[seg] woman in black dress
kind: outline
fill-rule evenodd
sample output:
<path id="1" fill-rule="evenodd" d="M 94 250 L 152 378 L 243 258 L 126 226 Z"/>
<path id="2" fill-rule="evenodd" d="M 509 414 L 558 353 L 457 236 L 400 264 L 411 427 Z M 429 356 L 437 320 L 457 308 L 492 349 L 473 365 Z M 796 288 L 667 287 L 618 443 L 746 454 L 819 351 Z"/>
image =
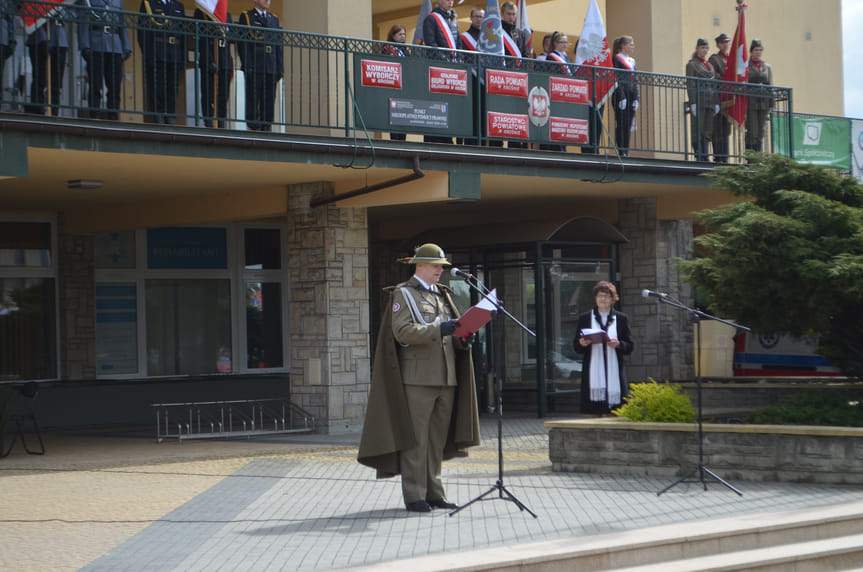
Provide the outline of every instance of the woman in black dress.
<path id="1" fill-rule="evenodd" d="M 581 411 L 596 417 L 609 414 L 612 409 L 619 407 L 628 392 L 628 388 L 623 365 L 623 356 L 631 353 L 634 349 L 628 315 L 614 310 L 613 306 L 619 299 L 615 285 L 607 281 L 600 281 L 594 286 L 595 308 L 580 315 L 578 321 L 578 336 L 574 341 L 574 350 L 584 355 L 582 370 L 581 395 Z"/>

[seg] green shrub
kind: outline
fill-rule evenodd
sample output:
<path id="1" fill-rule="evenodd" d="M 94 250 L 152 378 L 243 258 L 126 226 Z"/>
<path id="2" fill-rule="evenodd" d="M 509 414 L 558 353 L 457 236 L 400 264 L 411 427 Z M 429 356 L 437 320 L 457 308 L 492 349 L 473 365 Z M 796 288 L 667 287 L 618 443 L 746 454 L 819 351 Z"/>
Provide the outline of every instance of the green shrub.
<path id="1" fill-rule="evenodd" d="M 751 416 L 751 422 L 755 424 L 832 426 L 857 427 L 863 427 L 863 408 L 856 401 L 849 403 L 848 398 L 837 392 L 832 392 L 828 390 L 804 390 L 785 398 L 778 404 L 765 407 L 753 412 Z"/>
<path id="2" fill-rule="evenodd" d="M 625 417 L 630 421 L 639 422 L 692 423 L 696 418 L 696 412 L 688 396 L 683 393 L 679 385 L 666 383 L 660 384 L 649 377 L 650 382 L 631 384 L 629 394 L 624 400 L 624 404 L 612 411 L 614 415 Z"/>

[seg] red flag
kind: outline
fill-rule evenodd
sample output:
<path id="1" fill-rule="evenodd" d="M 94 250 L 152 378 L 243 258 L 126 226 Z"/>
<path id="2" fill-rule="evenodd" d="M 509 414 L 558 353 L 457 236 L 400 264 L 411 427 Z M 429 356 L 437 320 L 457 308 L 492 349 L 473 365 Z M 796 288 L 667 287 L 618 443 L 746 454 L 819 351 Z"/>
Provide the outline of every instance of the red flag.
<path id="1" fill-rule="evenodd" d="M 739 3 L 737 7 L 738 15 L 738 23 L 729 53 L 728 64 L 722 79 L 727 82 L 746 83 L 748 79 L 749 57 L 745 31 L 745 10 L 749 7 L 744 3 Z M 747 99 L 744 94 L 731 94 L 721 95 L 722 107 L 725 114 L 739 125 L 744 124 L 747 107 Z"/>
<path id="2" fill-rule="evenodd" d="M 57 12 L 63 4 L 73 4 L 75 0 L 43 0 L 39 3 L 27 2 L 21 2 L 20 12 L 25 26 L 25 33 L 28 35 L 47 22 L 46 18 Z"/>
<path id="3" fill-rule="evenodd" d="M 199 9 L 213 19 L 226 24 L 227 18 L 227 0 L 196 0 L 195 3 Z"/>
<path id="4" fill-rule="evenodd" d="M 604 104 L 606 99 L 614 89 L 615 84 L 612 58 L 607 39 L 606 30 L 596 0 L 591 0 L 575 53 L 575 63 L 579 65 L 594 66 L 608 68 L 608 71 L 600 70 L 588 70 L 584 69 L 577 71 L 577 75 L 587 78 L 597 78 L 591 82 L 591 101 L 598 107 Z"/>

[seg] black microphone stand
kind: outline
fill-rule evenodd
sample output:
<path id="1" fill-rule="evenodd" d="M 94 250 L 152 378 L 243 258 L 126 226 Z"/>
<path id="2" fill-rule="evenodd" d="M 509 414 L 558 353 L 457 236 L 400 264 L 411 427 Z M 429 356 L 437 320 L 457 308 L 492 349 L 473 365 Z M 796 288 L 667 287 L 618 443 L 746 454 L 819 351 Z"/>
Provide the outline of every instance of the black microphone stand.
<path id="1" fill-rule="evenodd" d="M 750 329 L 735 323 L 712 316 L 694 308 L 690 308 L 666 295 L 659 296 L 659 301 L 690 313 L 693 321 L 696 325 L 697 338 L 696 349 L 696 377 L 698 424 L 698 453 L 699 457 L 698 464 L 695 468 L 683 477 L 657 493 L 658 497 L 680 483 L 700 482 L 706 492 L 708 484 L 705 480 L 705 473 L 742 497 L 743 493 L 721 478 L 703 464 L 703 426 L 701 355 L 702 342 L 701 325 L 702 319 L 714 320 L 733 327 L 739 330 L 750 331 Z M 696 474 L 699 476 L 696 480 L 688 480 Z"/>
<path id="2" fill-rule="evenodd" d="M 504 486 L 502 437 L 503 415 L 503 406 L 502 393 L 503 387 L 502 376 L 503 368 L 502 363 L 503 355 L 502 351 L 503 315 L 505 315 L 529 334 L 535 337 L 535 333 L 508 312 L 499 299 L 495 298 L 489 298 L 493 303 L 497 312 L 493 319 L 493 327 L 494 339 L 492 347 L 493 357 L 494 378 L 496 397 L 498 456 L 498 480 L 489 490 L 449 513 L 450 517 L 478 501 L 492 499 L 484 499 L 497 490 L 498 494 L 496 498 L 514 503 L 521 511 L 525 511 L 535 518 L 539 518 L 535 514 Z M 472 275 L 468 274 L 462 277 L 470 287 L 484 297 L 489 293 L 488 289 L 477 281 L 477 284 L 472 283 L 470 279 L 477 279 Z"/>

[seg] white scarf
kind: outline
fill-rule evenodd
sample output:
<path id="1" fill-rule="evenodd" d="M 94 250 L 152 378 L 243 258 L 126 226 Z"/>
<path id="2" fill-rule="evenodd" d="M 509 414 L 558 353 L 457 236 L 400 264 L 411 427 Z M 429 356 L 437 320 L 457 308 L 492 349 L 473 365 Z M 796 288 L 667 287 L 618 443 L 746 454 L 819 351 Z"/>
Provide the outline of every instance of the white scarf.
<path id="1" fill-rule="evenodd" d="M 591 359 L 589 375 L 590 385 L 590 401 L 600 402 L 606 400 L 610 408 L 621 404 L 621 394 L 620 375 L 616 351 L 605 344 L 591 344 Z M 617 317 L 608 324 L 606 331 L 609 338 L 617 338 Z M 596 313 L 591 311 L 591 329 L 602 329 L 596 317 Z M 608 315 L 599 314 L 603 319 L 608 320 Z"/>

